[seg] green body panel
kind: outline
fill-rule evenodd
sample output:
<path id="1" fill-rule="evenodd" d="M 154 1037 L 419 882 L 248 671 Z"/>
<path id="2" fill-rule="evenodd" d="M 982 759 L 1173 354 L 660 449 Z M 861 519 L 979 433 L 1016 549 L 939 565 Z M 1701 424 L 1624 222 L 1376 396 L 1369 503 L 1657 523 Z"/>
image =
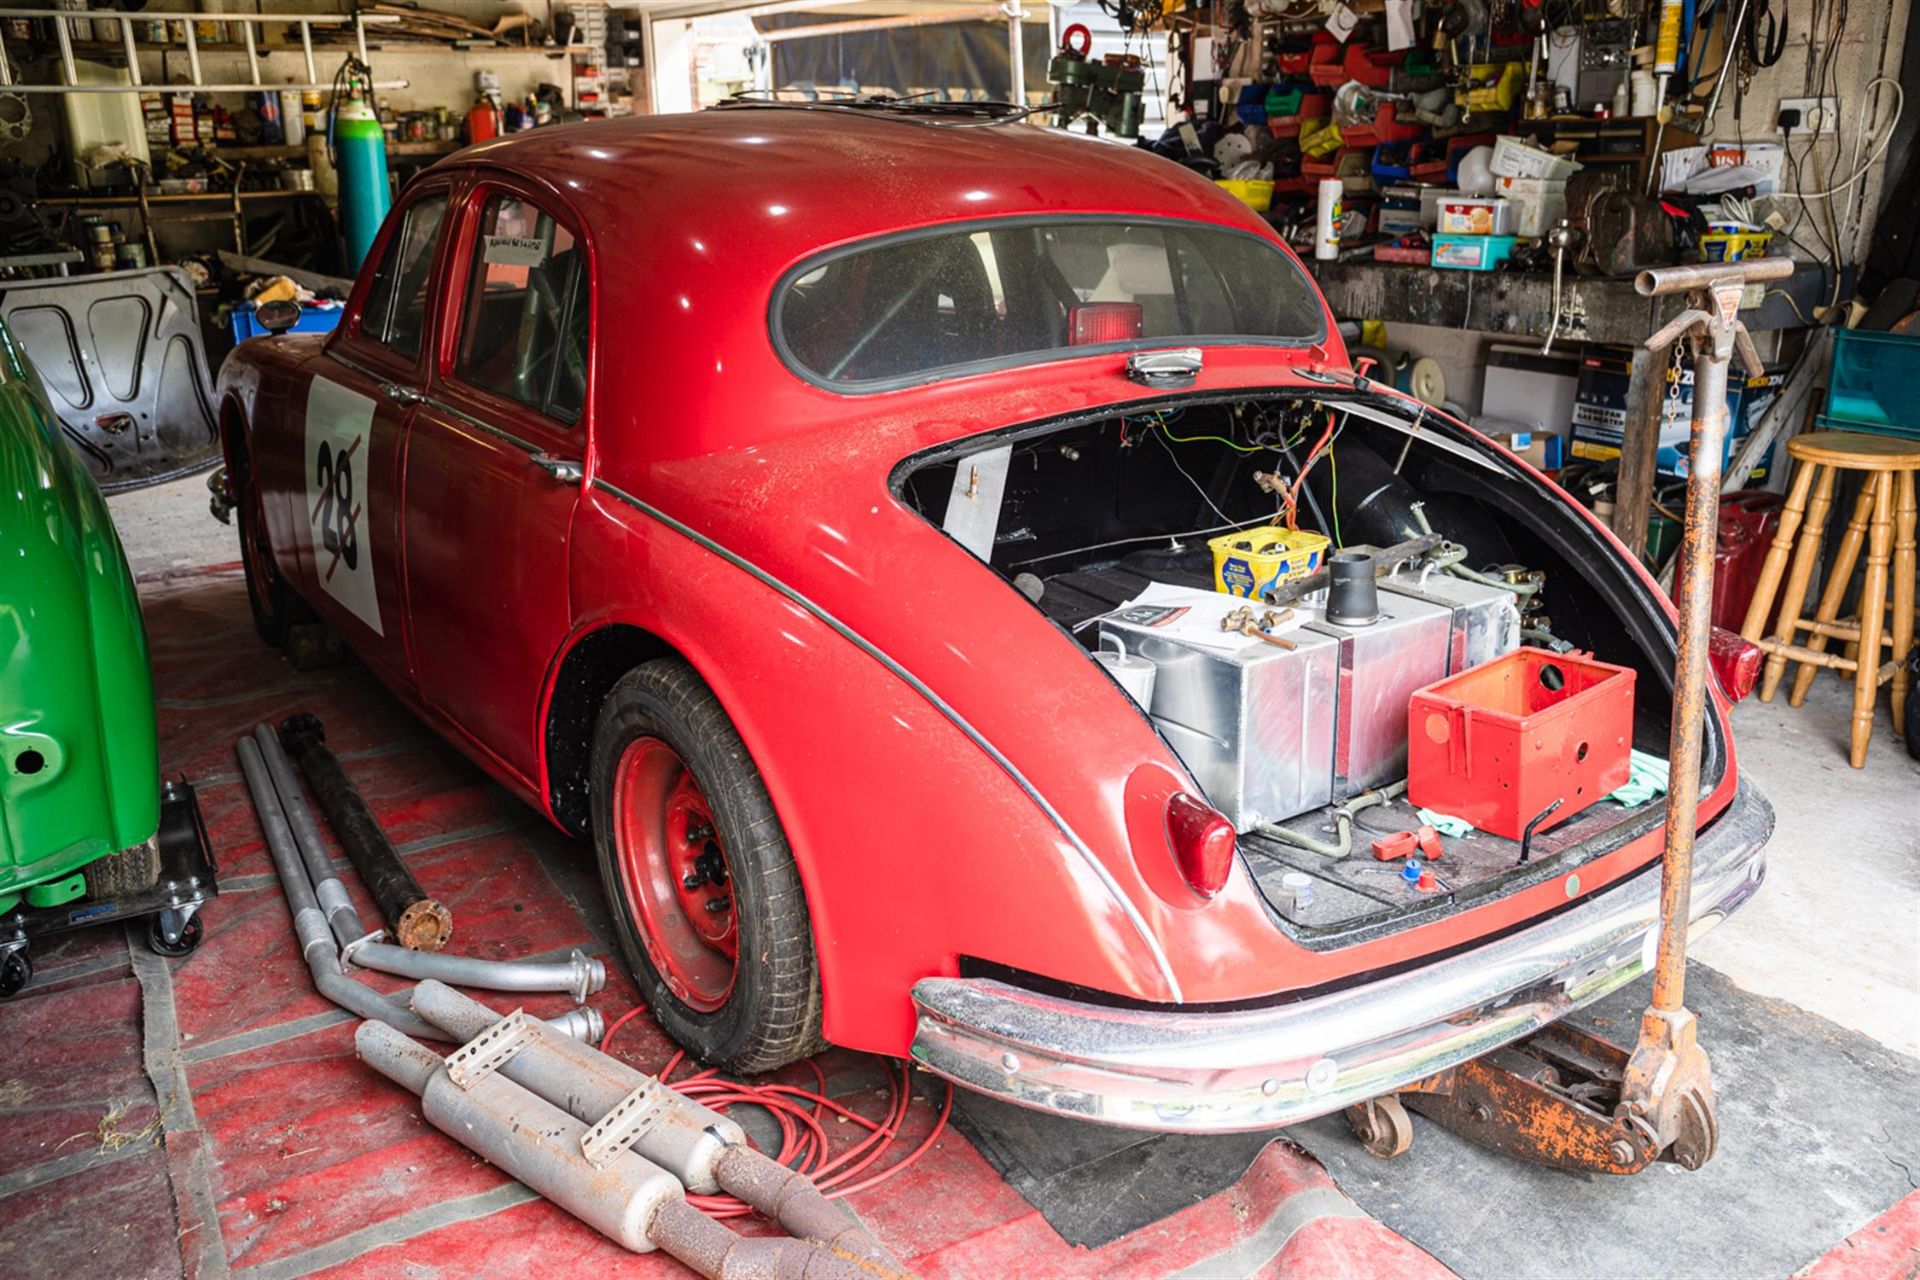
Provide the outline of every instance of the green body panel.
<path id="1" fill-rule="evenodd" d="M 134 585 L 108 510 L 94 481 L 70 450 L 37 375 L 10 333 L 0 324 L 0 900 L 35 884 L 61 880 L 95 859 L 147 841 L 159 822 L 159 782 L 153 694 L 146 637 Z"/>

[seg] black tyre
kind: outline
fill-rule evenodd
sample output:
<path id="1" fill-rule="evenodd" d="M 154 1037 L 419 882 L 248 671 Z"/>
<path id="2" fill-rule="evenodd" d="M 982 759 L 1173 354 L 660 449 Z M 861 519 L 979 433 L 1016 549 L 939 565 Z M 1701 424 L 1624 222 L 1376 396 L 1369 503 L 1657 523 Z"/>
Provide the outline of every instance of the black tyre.
<path id="1" fill-rule="evenodd" d="M 760 775 L 714 694 L 686 663 L 663 658 L 631 671 L 617 683 L 598 715 L 591 765 L 593 830 L 601 873 L 627 964 L 661 1027 L 702 1061 L 744 1074 L 769 1071 L 823 1048 L 819 979 L 810 919 L 793 857 Z"/>
<path id="2" fill-rule="evenodd" d="M 253 477 L 250 461 L 237 444 L 236 457 L 242 460 L 233 473 L 235 518 L 250 607 L 257 632 L 270 646 L 284 646 L 290 626 L 311 616 L 278 572 L 264 515 L 263 498 Z"/>
<path id="3" fill-rule="evenodd" d="M 33 975 L 33 965 L 26 949 L 17 949 L 0 960 L 0 999 L 13 997 L 27 986 Z"/>
<path id="4" fill-rule="evenodd" d="M 1915 656 L 1910 665 L 1910 679 L 1904 711 L 1904 733 L 1908 752 L 1914 758 L 1920 761 L 1920 656 Z"/>
<path id="5" fill-rule="evenodd" d="M 150 840 L 144 843 L 101 858 L 87 865 L 84 870 L 87 896 L 94 899 L 108 899 L 145 892 L 157 883 L 162 868 L 157 841 Z"/>

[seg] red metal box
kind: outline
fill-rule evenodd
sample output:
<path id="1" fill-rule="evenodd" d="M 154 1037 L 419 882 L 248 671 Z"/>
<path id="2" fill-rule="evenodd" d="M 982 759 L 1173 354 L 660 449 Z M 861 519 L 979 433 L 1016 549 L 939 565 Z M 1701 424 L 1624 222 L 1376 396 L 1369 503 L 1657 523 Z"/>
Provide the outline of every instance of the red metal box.
<path id="1" fill-rule="evenodd" d="M 1564 801 L 1539 830 L 1564 821 L 1629 781 L 1635 672 L 1582 654 L 1559 654 L 1537 648 L 1524 648 L 1425 687 L 1412 695 L 1409 706 L 1409 798 L 1414 804 L 1461 818 L 1486 831 L 1519 840 L 1528 824 L 1556 800 Z"/>

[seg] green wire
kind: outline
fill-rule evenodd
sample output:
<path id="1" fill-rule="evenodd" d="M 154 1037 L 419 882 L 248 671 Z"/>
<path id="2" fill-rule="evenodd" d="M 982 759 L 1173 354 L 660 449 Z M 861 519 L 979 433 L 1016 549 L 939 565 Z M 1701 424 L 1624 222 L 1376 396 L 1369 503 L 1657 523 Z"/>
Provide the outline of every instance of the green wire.
<path id="1" fill-rule="evenodd" d="M 1158 428 L 1166 438 L 1179 443 L 1212 442 L 1222 444 L 1235 451 L 1244 454 L 1256 454 L 1271 451 L 1275 446 L 1268 445 L 1242 445 L 1229 439 L 1215 435 L 1179 436 L 1170 431 L 1166 426 L 1163 418 L 1158 418 L 1151 424 Z M 1300 439 L 1304 432 L 1299 432 L 1281 447 L 1289 447 Z"/>
<path id="2" fill-rule="evenodd" d="M 1245 446 L 1223 437 L 1212 435 L 1199 435 L 1184 437 L 1173 434 L 1163 423 L 1155 423 L 1164 436 L 1171 440 L 1181 443 L 1208 442 L 1220 443 L 1240 453 L 1249 454 L 1265 452 L 1265 446 Z"/>
<path id="3" fill-rule="evenodd" d="M 1337 455 L 1330 443 L 1327 453 L 1330 467 L 1332 498 L 1332 518 L 1335 549 L 1344 548 L 1344 541 L 1340 531 L 1338 512 L 1338 488 Z"/>

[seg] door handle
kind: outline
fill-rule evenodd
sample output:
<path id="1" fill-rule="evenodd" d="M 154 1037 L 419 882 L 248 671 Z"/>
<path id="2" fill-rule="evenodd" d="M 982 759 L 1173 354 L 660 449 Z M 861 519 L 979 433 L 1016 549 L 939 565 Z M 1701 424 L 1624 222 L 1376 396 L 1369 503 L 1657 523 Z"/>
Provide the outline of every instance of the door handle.
<path id="1" fill-rule="evenodd" d="M 576 460 L 560 458 L 544 452 L 537 452 L 529 456 L 532 464 L 560 483 L 577 484 L 584 478 L 584 470 L 582 464 Z"/>
<path id="2" fill-rule="evenodd" d="M 411 405 L 421 403 L 425 398 L 424 393 L 415 388 L 397 383 L 388 382 L 380 384 L 380 391 L 385 398 L 398 403 Z"/>

